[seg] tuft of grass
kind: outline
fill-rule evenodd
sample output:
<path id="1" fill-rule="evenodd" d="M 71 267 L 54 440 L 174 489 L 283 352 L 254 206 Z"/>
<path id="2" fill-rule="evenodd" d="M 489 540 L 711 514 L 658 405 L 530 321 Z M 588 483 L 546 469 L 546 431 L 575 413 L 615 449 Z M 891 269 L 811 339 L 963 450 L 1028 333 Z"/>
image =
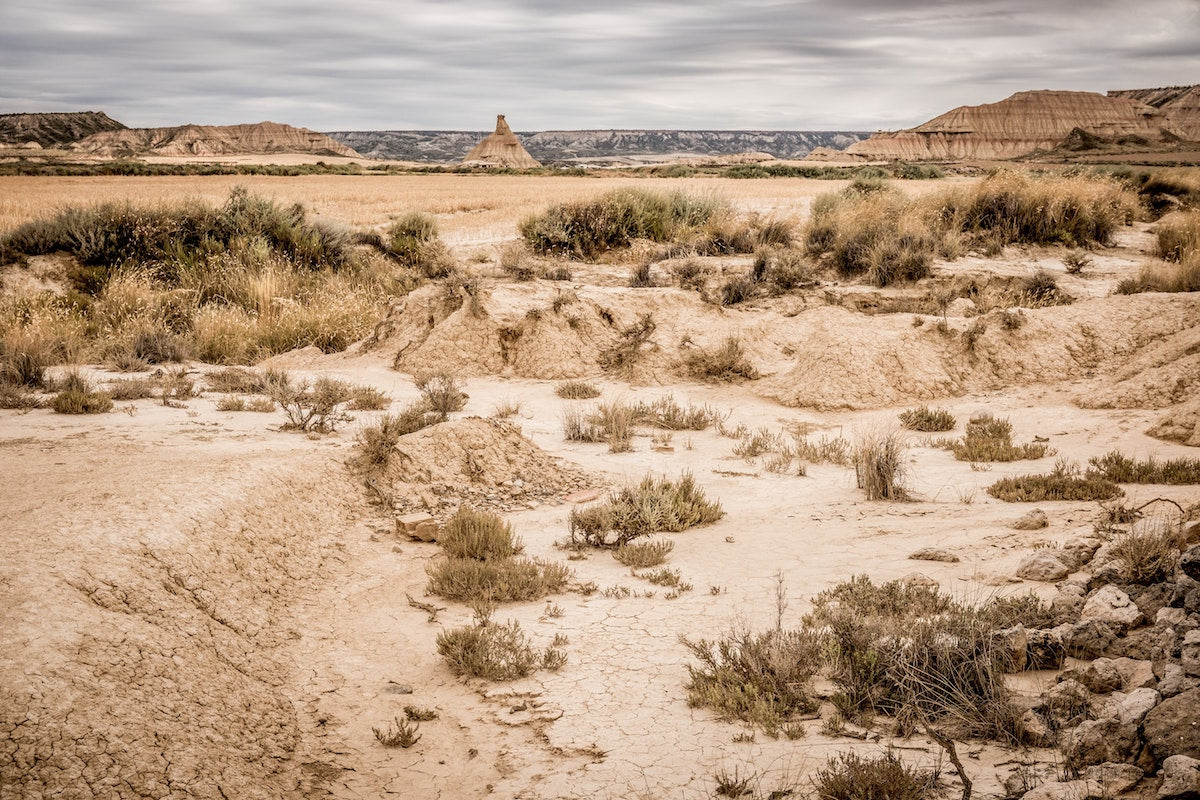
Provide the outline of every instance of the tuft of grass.
<path id="1" fill-rule="evenodd" d="M 1012 424 L 1007 418 L 999 418 L 987 413 L 970 418 L 962 438 L 951 443 L 950 448 L 957 460 L 975 463 L 986 462 L 1006 462 L 1037 459 L 1050 454 L 1049 448 L 1043 443 L 1029 443 L 1017 446 L 1012 443 Z"/>
<path id="2" fill-rule="evenodd" d="M 1187 545 L 1181 529 L 1160 517 L 1144 531 L 1120 534 L 1113 542 L 1111 556 L 1117 564 L 1123 578 L 1130 583 L 1148 585 L 1168 580 L 1174 572 L 1180 551 Z"/>
<path id="3" fill-rule="evenodd" d="M 1123 492 L 1117 484 L 1105 478 L 1092 474 L 1082 476 L 1052 473 L 1008 477 L 1000 479 L 987 489 L 989 495 L 1007 502 L 1039 502 L 1056 500 L 1079 501 L 1103 501 L 1122 496 Z"/>
<path id="4" fill-rule="evenodd" d="M 419 733 L 420 723 L 406 719 L 402 720 L 398 717 L 385 729 L 372 727 L 372 731 L 376 739 L 385 747 L 391 748 L 398 747 L 406 749 L 412 747 L 422 738 Z"/>
<path id="5" fill-rule="evenodd" d="M 642 569 L 657 566 L 663 564 L 674 547 L 674 542 L 664 539 L 659 540 L 630 542 L 617 546 L 612 552 L 615 559 L 620 563 L 635 569 Z"/>
<path id="6" fill-rule="evenodd" d="M 1179 485 L 1200 484 L 1200 459 L 1183 458 L 1160 461 L 1152 457 L 1139 461 L 1131 458 L 1118 451 L 1112 451 L 1103 456 L 1090 458 L 1091 471 L 1115 483 Z"/>
<path id="7" fill-rule="evenodd" d="M 509 243 L 502 248 L 499 262 L 501 269 L 513 279 L 520 282 L 530 281 L 537 277 L 537 268 L 530 260 L 528 251 L 523 242 L 518 241 Z"/>
<path id="8" fill-rule="evenodd" d="M 948 411 L 942 408 L 934 409 L 927 406 L 917 408 L 904 411 L 899 416 L 902 427 L 911 430 L 922 432 L 943 432 L 952 430 L 957 424 L 953 415 Z"/>
<path id="9" fill-rule="evenodd" d="M 570 380 L 558 384 L 555 388 L 555 393 L 558 397 L 566 399 L 591 399 L 600 396 L 601 390 L 593 383 L 587 381 L 577 380 Z"/>
<path id="10" fill-rule="evenodd" d="M 454 675 L 473 677 L 491 681 L 509 681 L 528 676 L 539 668 L 558 669 L 565 661 L 565 654 L 553 648 L 536 651 L 516 620 L 511 620 L 501 626 L 481 614 L 474 624 L 444 631 L 438 634 L 436 642 L 438 651 Z"/>
<path id="11" fill-rule="evenodd" d="M 829 758 L 825 767 L 819 768 L 813 781 L 816 797 L 825 800 L 922 800 L 933 795 L 937 775 L 905 765 L 891 749 L 878 756 L 864 757 L 850 751 Z"/>
<path id="12" fill-rule="evenodd" d="M 417 211 L 410 211 L 399 217 L 387 228 L 385 240 L 387 251 L 404 265 L 421 273 L 428 278 L 441 278 L 451 274 L 454 264 L 445 246 L 439 238 L 436 220 L 431 215 Z"/>
<path id="13" fill-rule="evenodd" d="M 51 407 L 56 413 L 69 414 L 92 414 L 109 412 L 113 406 L 112 398 L 108 394 L 97 391 L 89 381 L 77 370 L 71 370 L 53 384 L 57 392 L 50 402 Z"/>
<path id="14" fill-rule="evenodd" d="M 1092 257 L 1084 250 L 1078 249 L 1074 249 L 1067 252 L 1062 259 L 1065 271 L 1068 274 L 1076 275 L 1081 274 L 1083 270 L 1092 266 Z"/>
<path id="15" fill-rule="evenodd" d="M 647 403 L 641 400 L 634 406 L 633 411 L 637 421 L 662 429 L 674 431 L 688 430 L 697 431 L 707 429 L 719 416 L 718 412 L 710 406 L 699 406 L 692 404 L 685 406 L 678 403 L 673 396 L 668 395 Z"/>
<path id="16" fill-rule="evenodd" d="M 620 336 L 616 343 L 599 354 L 598 363 L 603 369 L 610 371 L 629 371 L 641 357 L 643 345 L 647 343 L 657 326 L 651 313 L 647 312 L 634 323 L 622 329 Z"/>
<path id="17" fill-rule="evenodd" d="M 631 270 L 628 286 L 631 288 L 652 288 L 657 285 L 654 280 L 652 270 L 652 266 L 650 261 L 642 261 Z"/>
<path id="18" fill-rule="evenodd" d="M 23 386 L 4 382 L 0 382 L 0 409 L 24 411 L 42 407 L 42 402 L 35 394 Z"/>
<path id="19" fill-rule="evenodd" d="M 204 375 L 204 383 L 213 391 L 223 393 L 260 394 L 265 392 L 267 387 L 267 381 L 263 375 L 257 371 L 241 367 L 227 367 L 223 369 L 211 371 Z"/>
<path id="20" fill-rule="evenodd" d="M 421 394 L 428 409 L 433 412 L 440 414 L 447 414 L 458 411 L 465 407 L 469 396 L 463 391 L 463 386 L 456 377 L 444 372 L 431 375 L 424 375 L 414 376 L 414 383 Z"/>
<path id="21" fill-rule="evenodd" d="M 725 515 L 718 501 L 709 501 L 690 473 L 684 473 L 677 481 L 647 475 L 638 485 L 625 487 L 612 493 L 604 503 L 572 511 L 568 519 L 571 541 L 598 547 L 617 547 L 638 538 L 661 532 L 680 532 L 693 526 L 707 524 L 718 520 Z"/>
<path id="22" fill-rule="evenodd" d="M 868 500 L 909 500 L 911 496 L 906 486 L 906 449 L 896 431 L 874 431 L 860 435 L 855 444 L 852 455 L 858 489 L 863 489 Z"/>
<path id="23" fill-rule="evenodd" d="M 1040 269 L 1024 279 L 1021 290 L 1017 299 L 1019 305 L 1035 308 L 1058 305 L 1064 305 L 1073 302 L 1073 298 L 1062 291 L 1058 285 L 1056 276 L 1044 269 Z"/>
<path id="24" fill-rule="evenodd" d="M 151 379 L 145 378 L 129 378 L 131 379 L 117 380 L 109 383 L 105 392 L 113 401 L 126 401 L 149 398 L 154 395 L 155 383 Z"/>
<path id="25" fill-rule="evenodd" d="M 717 382 L 727 382 L 741 379 L 754 380 L 761 376 L 756 368 L 749 362 L 738 338 L 731 335 L 725 339 L 719 347 L 711 351 L 701 349 L 687 354 L 684 358 L 684 365 L 689 375 L 695 379 Z"/>
<path id="26" fill-rule="evenodd" d="M 351 389 L 347 407 L 351 410 L 381 410 L 390 405 L 391 401 L 387 394 L 375 387 L 364 385 L 353 385 Z"/>

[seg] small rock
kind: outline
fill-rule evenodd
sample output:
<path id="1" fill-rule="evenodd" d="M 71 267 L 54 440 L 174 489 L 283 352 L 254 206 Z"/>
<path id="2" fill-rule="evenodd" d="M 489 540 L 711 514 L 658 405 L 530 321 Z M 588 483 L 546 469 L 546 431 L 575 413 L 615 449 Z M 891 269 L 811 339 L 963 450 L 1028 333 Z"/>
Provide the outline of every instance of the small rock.
<path id="1" fill-rule="evenodd" d="M 1167 758 L 1163 761 L 1162 775 L 1163 781 L 1157 796 L 1163 800 L 1170 798 L 1193 798 L 1200 797 L 1200 760 L 1182 755 L 1175 755 Z"/>
<path id="2" fill-rule="evenodd" d="M 1098 540 L 1088 538 L 1073 540 L 1064 544 L 1059 553 L 1059 559 L 1073 571 L 1077 570 L 1090 562 L 1101 544 Z"/>
<path id="3" fill-rule="evenodd" d="M 1157 686 L 1159 692 L 1165 698 L 1170 698 L 1197 686 L 1197 681 L 1186 676 L 1183 669 L 1179 664 L 1167 663 L 1163 669 L 1163 675 Z"/>
<path id="4" fill-rule="evenodd" d="M 963 297 L 958 297 L 949 303 L 946 307 L 946 315 L 953 317 L 965 317 L 973 315 L 976 310 L 976 303 L 969 298 Z"/>
<path id="5" fill-rule="evenodd" d="M 1183 552 L 1180 557 L 1179 566 L 1183 573 L 1193 580 L 1200 581 L 1200 545 L 1194 545 Z"/>
<path id="6" fill-rule="evenodd" d="M 1018 672 L 1024 670 L 1027 661 L 1028 643 L 1028 637 L 1027 632 L 1023 625 L 1018 624 L 1017 626 L 999 631 L 994 634 L 994 639 L 998 659 L 1001 666 L 1006 672 Z"/>
<path id="7" fill-rule="evenodd" d="M 1132 691 L 1117 705 L 1117 712 L 1118 718 L 1122 724 L 1129 724 L 1136 725 L 1140 724 L 1148 712 L 1156 706 L 1161 700 L 1159 693 L 1153 689 L 1143 688 Z"/>
<path id="8" fill-rule="evenodd" d="M 1028 744 L 1035 747 L 1048 747 L 1053 745 L 1056 739 L 1055 735 L 1043 718 L 1032 710 L 1028 708 L 1021 717 L 1020 728 L 1023 733 Z"/>
<path id="9" fill-rule="evenodd" d="M 1125 592 L 1110 584 L 1099 589 L 1088 598 L 1081 613 L 1081 620 L 1096 620 L 1107 624 L 1116 631 L 1124 631 L 1138 622 L 1141 618 L 1141 612 Z"/>
<path id="10" fill-rule="evenodd" d="M 1027 651 L 1026 670 L 1055 670 L 1061 668 L 1066 653 L 1066 649 L 1061 637 L 1052 631 L 1044 630 L 1029 630 L 1027 634 Z"/>
<path id="11" fill-rule="evenodd" d="M 1104 622 L 1094 619 L 1088 619 L 1069 626 L 1063 638 L 1069 655 L 1079 658 L 1095 658 L 1102 655 L 1115 641 L 1116 637 L 1111 628 Z"/>
<path id="12" fill-rule="evenodd" d="M 912 560 L 923 560 L 950 563 L 956 563 L 960 562 L 960 558 L 947 550 L 936 548 L 923 548 L 910 554 L 908 558 Z"/>
<path id="13" fill-rule="evenodd" d="M 1071 620 L 1078 620 L 1086 599 L 1086 588 L 1066 582 L 1059 586 L 1059 592 L 1050 603 L 1050 609 L 1056 619 Z"/>
<path id="14" fill-rule="evenodd" d="M 1104 797 L 1110 797 L 1130 791 L 1144 776 L 1143 770 L 1131 764 L 1108 762 L 1087 768 L 1084 772 L 1084 780 L 1098 787 L 1098 794 Z"/>
<path id="15" fill-rule="evenodd" d="M 587 489 L 572 493 L 564 497 L 564 501 L 570 503 L 583 503 L 598 499 L 601 495 L 601 489 Z"/>
<path id="16" fill-rule="evenodd" d="M 411 685 L 398 683 L 390 681 L 383 688 L 383 693 L 402 695 L 409 695 L 413 693 L 413 689 Z"/>
<path id="17" fill-rule="evenodd" d="M 1018 530 L 1038 530 L 1048 527 L 1048 516 L 1041 509 L 1033 509 L 1019 518 L 1010 525 L 1011 528 Z"/>
<path id="18" fill-rule="evenodd" d="M 921 573 L 914 572 L 902 577 L 901 581 L 916 587 L 937 588 L 940 586 L 937 581 Z"/>
<path id="19" fill-rule="evenodd" d="M 1156 617 L 1156 624 L 1164 625 L 1177 626 L 1184 624 L 1187 620 L 1188 616 L 1186 611 L 1181 608 L 1164 607 L 1158 611 Z"/>
<path id="20" fill-rule="evenodd" d="M 1078 671 L 1077 678 L 1089 691 L 1098 694 L 1108 694 L 1122 687 L 1122 680 L 1120 674 L 1109 658 L 1097 658 L 1082 669 Z"/>
<path id="21" fill-rule="evenodd" d="M 1125 657 L 1112 659 L 1113 665 L 1121 675 L 1122 684 L 1121 688 L 1127 691 L 1146 688 L 1154 688 L 1158 681 L 1154 674 L 1152 661 L 1143 659 L 1136 659 Z"/>
<path id="22" fill-rule="evenodd" d="M 1069 569 L 1051 552 L 1039 549 L 1025 558 L 1018 565 L 1016 571 L 1017 577 L 1025 579 L 1046 582 L 1054 582 L 1066 577 L 1069 573 Z"/>
<path id="23" fill-rule="evenodd" d="M 1142 727 L 1147 744 L 1156 760 L 1160 762 L 1172 755 L 1184 755 L 1194 758 L 1200 758 L 1200 688 L 1193 688 L 1161 702 L 1147 714 Z"/>
<path id="24" fill-rule="evenodd" d="M 1185 634 L 1180 646 L 1181 658 L 1181 666 L 1185 676 L 1200 677 L 1200 630 L 1192 630 Z"/>
<path id="25" fill-rule="evenodd" d="M 397 517 L 397 532 L 406 535 L 415 540 L 426 542 L 436 542 L 439 527 L 434 517 L 426 512 L 414 512 Z"/>
<path id="26" fill-rule="evenodd" d="M 1083 721 L 1079 726 L 1068 732 L 1062 749 L 1068 766 L 1076 769 L 1108 762 L 1124 762 L 1130 755 L 1136 745 L 1137 729 L 1135 725 L 1124 725 L 1115 717 L 1109 717 L 1104 719 Z"/>
<path id="27" fill-rule="evenodd" d="M 1085 687 L 1077 680 L 1067 677 L 1049 688 L 1043 693 L 1040 704 L 1036 707 L 1058 728 L 1066 728 L 1085 718 L 1091 707 L 1091 696 Z"/>

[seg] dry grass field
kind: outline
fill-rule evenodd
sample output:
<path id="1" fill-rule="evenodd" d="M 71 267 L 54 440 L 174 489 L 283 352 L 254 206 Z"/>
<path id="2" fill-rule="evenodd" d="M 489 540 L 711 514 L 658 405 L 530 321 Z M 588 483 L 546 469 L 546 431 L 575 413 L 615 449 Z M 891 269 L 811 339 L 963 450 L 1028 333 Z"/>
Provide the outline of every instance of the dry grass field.
<path id="1" fill-rule="evenodd" d="M 1196 722 L 1198 591 L 1188 558 L 1200 540 L 1200 294 L 1193 290 L 1199 212 L 1184 207 L 1160 218 L 1132 188 L 1080 178 L 1011 177 L 894 182 L 418 175 L 345 177 L 0 178 L 0 354 L 6 410 L 0 410 L 0 797 L 854 798 L 873 785 L 890 797 L 1006 797 L 1156 794 L 1167 757 L 1200 755 L 1171 733 Z M 126 202 L 188 214 L 141 220 L 109 247 L 90 222 L 54 217 L 63 207 Z M 325 346 L 287 347 L 320 328 Z"/>

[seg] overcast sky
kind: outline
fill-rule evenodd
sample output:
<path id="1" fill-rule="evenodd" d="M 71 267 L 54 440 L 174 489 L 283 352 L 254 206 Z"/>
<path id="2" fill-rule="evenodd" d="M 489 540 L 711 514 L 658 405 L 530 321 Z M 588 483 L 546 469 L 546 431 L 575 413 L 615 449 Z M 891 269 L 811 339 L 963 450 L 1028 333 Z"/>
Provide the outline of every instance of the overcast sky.
<path id="1" fill-rule="evenodd" d="M 375 129 L 488 129 L 499 112 L 518 130 L 621 128 L 864 130 L 910 127 L 958 105 L 994 102 L 1023 89 L 1050 88 L 1092 91 L 1200 83 L 1200 0 L 946 0 L 935 2 L 828 0 L 733 2 L 718 0 L 519 0 L 514 2 L 391 0 L 0 0 L 0 112 L 100 110 L 132 127 L 277 121 L 320 130 Z"/>

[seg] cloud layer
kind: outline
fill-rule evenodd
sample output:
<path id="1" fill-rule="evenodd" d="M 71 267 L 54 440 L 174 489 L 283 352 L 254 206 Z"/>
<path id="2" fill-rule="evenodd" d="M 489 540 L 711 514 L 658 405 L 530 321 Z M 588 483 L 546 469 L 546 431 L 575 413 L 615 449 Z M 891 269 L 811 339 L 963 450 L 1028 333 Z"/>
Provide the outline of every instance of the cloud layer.
<path id="1" fill-rule="evenodd" d="M 995 101 L 1024 88 L 1099 90 L 1200 83 L 1200 0 L 936 0 L 910 3 L 885 0 L 720 1 L 578 0 L 346 0 L 338 4 L 308 0 L 193 0 L 187 4 L 145 0 L 5 0 L 0 9 L 0 111 L 103 110 L 128 125 L 226 124 L 267 119 L 318 129 L 486 129 L 500 112 L 519 130 L 598 128 L 876 129 L 912 126 L 955 106 Z"/>

